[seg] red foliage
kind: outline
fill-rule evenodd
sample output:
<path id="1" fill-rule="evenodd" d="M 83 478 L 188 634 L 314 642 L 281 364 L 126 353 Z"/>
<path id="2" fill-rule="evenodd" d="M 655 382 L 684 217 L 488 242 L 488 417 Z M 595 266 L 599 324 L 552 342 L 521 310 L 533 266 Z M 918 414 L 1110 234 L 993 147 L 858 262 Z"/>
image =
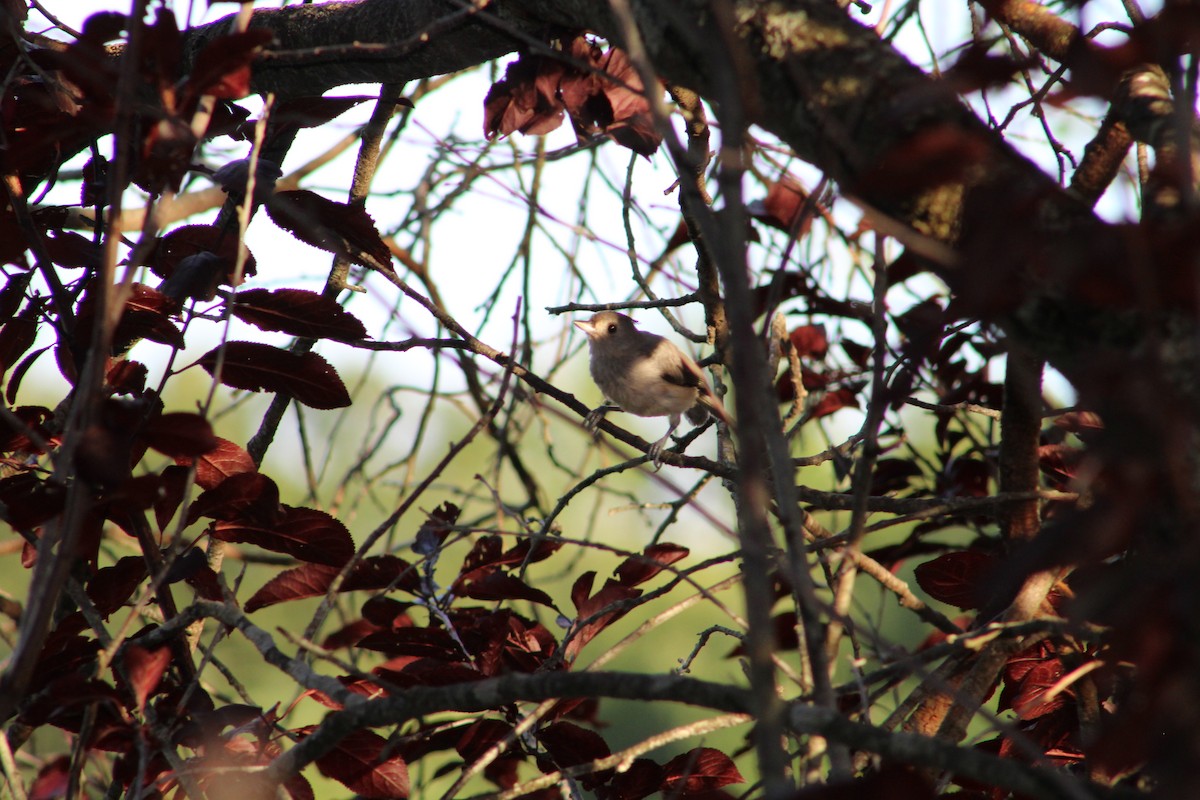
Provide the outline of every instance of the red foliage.
<path id="1" fill-rule="evenodd" d="M 186 259 L 203 254 L 216 256 L 209 266 L 211 274 L 207 279 L 210 289 L 201 294 L 210 298 L 217 285 L 234 286 L 238 247 L 237 240 L 217 225 L 189 225 L 176 228 L 159 238 L 147 258 L 147 265 L 155 275 L 165 280 L 171 278 Z M 247 250 L 241 278 L 244 280 L 256 274 L 257 262 Z"/>
<path id="2" fill-rule="evenodd" d="M 410 783 L 407 765 L 401 757 L 387 754 L 389 750 L 387 740 L 371 731 L 357 730 L 348 734 L 330 751 L 316 760 L 317 767 L 322 774 L 337 781 L 360 796 L 377 800 L 389 800 L 409 797 Z M 312 727 L 296 730 L 301 736 L 312 732 Z"/>
<path id="3" fill-rule="evenodd" d="M 299 402 L 317 409 L 331 409 L 347 407 L 352 402 L 343 383 L 335 370 L 323 357 L 313 352 L 295 353 L 261 343 L 240 341 L 225 343 L 202 356 L 199 362 L 210 374 L 216 374 L 220 362 L 220 381 L 227 386 L 252 391 L 266 391 L 291 395 Z"/>
<path id="4" fill-rule="evenodd" d="M 362 323 L 335 301 L 315 292 L 297 289 L 251 289 L 238 292 L 232 312 L 235 316 L 263 330 L 283 332 L 295 336 L 311 338 L 326 338 L 339 341 L 352 341 L 367 338 L 367 332 Z"/>
<path id="5" fill-rule="evenodd" d="M 341 572 L 341 568 L 320 564 L 307 564 L 302 566 L 280 572 L 256 592 L 245 604 L 246 611 L 250 612 L 278 603 L 311 597 L 325 596 L 333 581 Z M 371 556 L 355 563 L 340 586 L 340 591 L 348 591 L 370 589 L 379 590 L 388 588 L 394 585 L 412 591 L 416 589 L 416 576 L 408 562 L 393 556 Z"/>
<path id="6" fill-rule="evenodd" d="M 267 203 L 267 212 L 274 223 L 305 243 L 364 266 L 381 270 L 391 270 L 391 252 L 380 235 L 373 220 L 363 205 L 336 202 L 306 190 L 276 192 Z"/>
<path id="7" fill-rule="evenodd" d="M 965 610 L 978 608 L 988 600 L 986 576 L 996 564 L 996 559 L 989 554 L 976 550 L 966 550 L 944 554 L 933 560 L 920 565 L 915 570 L 915 576 L 922 589 L 933 598 Z"/>
<path id="8" fill-rule="evenodd" d="M 636 586 L 653 578 L 667 567 L 687 557 L 691 553 L 687 548 L 669 543 L 659 543 L 646 548 L 643 555 L 630 556 L 614 571 L 620 583 L 626 586 Z"/>
<path id="9" fill-rule="evenodd" d="M 489 137 L 506 136 L 516 131 L 527 134 L 545 134 L 557 128 L 568 114 L 580 138 L 603 133 L 633 151 L 649 158 L 657 149 L 662 137 L 655 127 L 642 80 L 623 51 L 611 47 L 606 53 L 581 35 L 564 44 L 562 56 L 534 56 L 523 54 L 506 68 L 505 78 L 492 86 L 486 98 L 484 131 Z"/>
<path id="10" fill-rule="evenodd" d="M 137 711 L 141 712 L 145 707 L 147 699 L 157 688 L 172 658 L 169 648 L 163 647 L 150 651 L 132 643 L 124 649 L 125 674 L 135 699 Z"/>
<path id="11" fill-rule="evenodd" d="M 571 662 L 587 643 L 607 627 L 625 615 L 629 609 L 627 602 L 641 595 L 641 591 L 610 579 L 594 594 L 590 593 L 595 576 L 595 572 L 586 572 L 576 580 L 571 591 L 571 598 L 577 612 L 576 625 L 572 630 L 573 635 L 565 651 L 567 662 Z"/>
<path id="12" fill-rule="evenodd" d="M 216 446 L 195 460 L 189 457 L 176 457 L 176 463 L 184 467 L 195 466 L 196 484 L 203 489 L 213 489 L 229 477 L 244 473 L 256 471 L 257 467 L 244 449 L 230 441 L 217 437 Z"/>
<path id="13" fill-rule="evenodd" d="M 265 549 L 290 555 L 302 561 L 339 567 L 347 563 L 354 554 L 354 545 L 349 532 L 341 522 L 327 513 L 316 509 L 283 506 L 280 518 L 267 521 L 259 521 L 240 514 L 231 519 L 218 522 L 211 527 L 211 537 L 223 541 L 252 544 Z"/>

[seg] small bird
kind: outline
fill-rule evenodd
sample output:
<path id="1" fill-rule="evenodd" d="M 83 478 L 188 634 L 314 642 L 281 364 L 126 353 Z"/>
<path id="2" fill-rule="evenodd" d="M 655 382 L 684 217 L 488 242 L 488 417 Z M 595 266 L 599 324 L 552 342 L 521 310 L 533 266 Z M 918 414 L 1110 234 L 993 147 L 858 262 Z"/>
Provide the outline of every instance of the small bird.
<path id="1" fill-rule="evenodd" d="M 667 416 L 670 426 L 663 437 L 651 445 L 649 453 L 656 468 L 660 467 L 663 450 L 685 413 L 692 425 L 700 425 L 711 414 L 730 426 L 732 422 L 721 401 L 713 392 L 701 368 L 673 343 L 658 335 L 638 330 L 629 316 L 611 311 L 601 311 L 585 321 L 575 321 L 574 325 L 587 335 L 590 351 L 590 371 L 594 381 L 604 394 L 606 403 L 590 412 L 584 423 L 592 431 L 612 407 L 643 417 Z"/>

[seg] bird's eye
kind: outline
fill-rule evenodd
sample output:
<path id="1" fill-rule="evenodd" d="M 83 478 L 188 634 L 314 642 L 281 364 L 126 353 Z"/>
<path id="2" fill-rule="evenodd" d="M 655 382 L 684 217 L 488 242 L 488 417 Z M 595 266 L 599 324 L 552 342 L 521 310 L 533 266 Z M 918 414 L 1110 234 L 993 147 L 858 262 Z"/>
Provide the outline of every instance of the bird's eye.
<path id="1" fill-rule="evenodd" d="M 617 330 L 618 326 L 615 324 L 610 324 L 607 329 L 608 334 L 614 334 Z"/>

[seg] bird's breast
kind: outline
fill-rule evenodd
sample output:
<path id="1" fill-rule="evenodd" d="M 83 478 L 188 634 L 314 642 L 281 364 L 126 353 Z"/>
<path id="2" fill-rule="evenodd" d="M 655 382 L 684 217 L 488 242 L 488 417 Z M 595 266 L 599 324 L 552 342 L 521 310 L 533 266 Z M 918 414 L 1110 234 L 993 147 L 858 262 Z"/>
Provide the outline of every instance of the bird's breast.
<path id="1" fill-rule="evenodd" d="M 629 413 L 644 417 L 667 416 L 684 413 L 696 403 L 698 393 L 695 387 L 681 386 L 663 379 L 663 366 L 651 358 L 642 357 L 618 366 L 601 359 L 592 359 L 591 367 L 593 379 L 607 398 Z"/>

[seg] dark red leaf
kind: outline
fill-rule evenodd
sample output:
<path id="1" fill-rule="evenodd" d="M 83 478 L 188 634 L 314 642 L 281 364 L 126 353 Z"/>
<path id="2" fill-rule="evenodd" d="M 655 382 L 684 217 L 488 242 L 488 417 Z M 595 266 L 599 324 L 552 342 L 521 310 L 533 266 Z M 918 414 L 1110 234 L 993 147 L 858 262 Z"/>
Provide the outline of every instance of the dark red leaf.
<path id="1" fill-rule="evenodd" d="M 412 604 L 384 596 L 375 596 L 365 601 L 362 607 L 362 614 L 364 618 L 384 630 L 396 630 L 412 626 L 413 622 L 408 612 Z"/>
<path id="2" fill-rule="evenodd" d="M 602 126 L 603 131 L 617 143 L 639 154 L 648 158 L 657 150 L 662 138 L 655 125 L 649 102 L 646 98 L 642 79 L 625 52 L 617 48 L 610 48 L 600 64 L 608 79 L 601 82 L 603 95 L 610 107 L 611 121 Z M 594 96 L 587 108 L 594 109 L 600 96 Z M 568 106 L 574 121 L 577 111 Z M 656 84 L 655 88 L 661 97 L 662 89 Z"/>
<path id="3" fill-rule="evenodd" d="M 464 558 L 459 571 L 461 576 L 459 582 L 471 576 L 481 575 L 485 572 L 500 568 L 505 563 L 501 561 L 502 547 L 502 538 L 496 534 L 478 538 L 473 544 L 471 549 Z"/>
<path id="4" fill-rule="evenodd" d="M 1090 411 L 1073 411 L 1062 414 L 1055 418 L 1053 423 L 1055 427 L 1083 436 L 1087 434 L 1096 432 L 1104 428 L 1103 422 L 1099 415 Z"/>
<path id="5" fill-rule="evenodd" d="M 554 608 L 553 600 L 545 592 L 531 587 L 516 577 L 496 571 L 487 573 L 478 579 L 464 582 L 458 590 L 463 596 L 486 601 L 511 600 L 525 600 Z"/>
<path id="6" fill-rule="evenodd" d="M 116 62 L 97 47 L 92 53 L 81 53 L 81 48 L 69 46 L 62 53 L 48 48 L 27 50 L 30 60 L 48 70 L 66 69 L 74 63 L 82 65 L 75 73 L 84 77 L 88 84 L 76 81 L 70 92 L 57 79 L 44 80 L 40 77 L 9 77 L 3 104 L 5 136 L 5 170 L 22 173 L 27 178 L 26 191 L 30 192 L 68 157 L 85 147 L 89 138 L 110 133 L 113 119 L 112 89 L 116 82 L 112 67 Z M 0 233 L 7 237 L 0 244 L 0 257 L 7 263 L 24 264 L 23 249 L 24 236 L 11 216 L 0 215 Z"/>
<path id="7" fill-rule="evenodd" d="M 250 612 L 282 602 L 325 595 L 334 579 L 341 572 L 340 568 L 314 564 L 307 564 L 280 573 L 261 588 L 246 602 L 245 611 Z M 356 564 L 340 587 L 340 591 L 347 591 L 367 589 L 374 590 L 384 589 L 393 586 L 409 591 L 417 589 L 418 576 L 408 563 L 394 556 L 386 555 L 366 558 Z"/>
<path id="8" fill-rule="evenodd" d="M 294 800 L 315 800 L 315 794 L 309 781 L 301 774 L 296 774 L 285 781 L 283 785 L 289 796 Z"/>
<path id="9" fill-rule="evenodd" d="M 326 754 L 316 759 L 318 770 L 327 777 L 337 781 L 362 797 L 383 800 L 409 797 L 410 786 L 407 766 L 403 759 L 395 755 L 383 759 L 385 749 L 389 748 L 387 740 L 371 731 L 359 729 L 351 732 L 343 738 Z M 294 731 L 303 736 L 313 733 L 314 726 Z"/>
<path id="10" fill-rule="evenodd" d="M 563 545 L 562 541 L 554 537 L 542 537 L 539 539 L 523 538 L 500 557 L 504 563 L 511 564 L 537 563 L 548 558 L 560 549 Z"/>
<path id="11" fill-rule="evenodd" d="M 459 754 L 468 763 L 474 762 L 484 755 L 489 749 L 500 744 L 513 732 L 513 727 L 509 724 L 500 720 L 492 719 L 479 719 L 466 729 L 456 743 L 455 748 Z"/>
<path id="12" fill-rule="evenodd" d="M 243 98 L 249 93 L 250 65 L 264 46 L 273 40 L 274 34 L 269 29 L 258 28 L 217 37 L 208 42 L 197 56 L 185 90 L 195 97 L 207 94 L 220 99 L 234 100 Z"/>
<path id="13" fill-rule="evenodd" d="M 223 601 L 225 597 L 219 575 L 205 562 L 192 574 L 184 578 L 185 582 L 193 589 L 200 598 L 213 601 Z"/>
<path id="14" fill-rule="evenodd" d="M 816 419 L 826 416 L 846 407 L 859 408 L 856 393 L 853 389 L 843 387 L 828 393 L 811 408 L 810 419 Z"/>
<path id="15" fill-rule="evenodd" d="M 0 322 L 7 322 L 13 318 L 25 297 L 29 285 L 33 276 L 34 272 L 17 272 L 8 278 L 0 292 Z M 0 208 L 0 220 L 4 219 L 6 215 L 12 213 L 11 207 Z M 21 235 L 18 227 L 17 234 L 18 241 Z"/>
<path id="16" fill-rule="evenodd" d="M 789 339 L 798 356 L 805 358 L 824 359 L 828 350 L 828 342 L 826 330 L 823 324 L 799 326 L 789 333 Z"/>
<path id="17" fill-rule="evenodd" d="M 51 261 L 64 268 L 95 268 L 100 265 L 102 258 L 101 247 L 91 240 L 71 231 L 55 231 L 53 236 L 47 236 L 44 241 Z"/>
<path id="18" fill-rule="evenodd" d="M 902 351 L 908 357 L 919 359 L 928 359 L 935 355 L 945 334 L 945 330 L 949 315 L 937 298 L 931 298 L 915 305 L 895 318 L 895 322 L 905 339 Z"/>
<path id="19" fill-rule="evenodd" d="M 379 626 L 366 619 L 359 619 L 345 625 L 329 634 L 321 643 L 322 647 L 328 650 L 335 650 L 345 647 L 352 647 L 358 644 L 363 638 L 380 630 Z"/>
<path id="20" fill-rule="evenodd" d="M 273 222 L 303 242 L 367 267 L 391 271 L 391 252 L 380 235 L 373 220 L 362 205 L 335 202 L 307 190 L 296 190 L 275 193 L 267 203 L 267 212 Z"/>
<path id="21" fill-rule="evenodd" d="M 47 683 L 44 691 L 35 696 L 31 695 L 22 709 L 20 719 L 33 728 L 48 723 L 77 734 L 83 726 L 84 709 L 91 704 L 96 704 L 97 716 L 89 746 L 113 751 L 120 747 L 120 738 L 128 747 L 130 726 L 122 721 L 116 709 L 124 708 L 126 700 L 117 690 L 106 682 L 76 673 L 67 673 Z"/>
<path id="22" fill-rule="evenodd" d="M 432 512 L 418 530 L 412 548 L 415 553 L 428 558 L 433 557 L 438 553 L 450 532 L 452 526 L 461 510 L 456 505 L 447 501 Z M 464 572 L 460 571 L 459 581 L 463 580 L 466 576 Z"/>
<path id="23" fill-rule="evenodd" d="M 614 800 L 640 800 L 659 791 L 663 778 L 663 767 L 650 758 L 636 758 L 627 769 L 614 775 L 609 785 Z"/>
<path id="24" fill-rule="evenodd" d="M 274 481 L 264 474 L 256 472 L 245 472 L 231 476 L 212 489 L 204 491 L 192 504 L 188 510 L 188 525 L 203 517 L 208 517 L 222 521 L 235 520 L 256 521 L 273 524 L 282 518 L 283 512 L 279 499 L 279 490 Z"/>
<path id="25" fill-rule="evenodd" d="M 745 781 L 732 760 L 726 754 L 713 748 L 701 747 L 682 754 L 672 759 L 664 765 L 662 789 L 665 795 L 672 795 L 715 790 L 731 784 L 741 783 Z"/>
<path id="26" fill-rule="evenodd" d="M 809 195 L 799 180 L 785 173 L 779 181 L 769 184 L 766 196 L 760 201 L 751 202 L 747 206 L 747 210 L 754 219 L 787 233 L 792 233 L 792 228 L 800 222 L 800 214 L 805 208 Z M 795 232 L 796 239 L 803 237 L 811 226 L 812 220 L 821 209 L 820 204 L 814 202 L 810 206 L 807 217 Z"/>
<path id="27" fill-rule="evenodd" d="M 798 623 L 797 614 L 793 609 L 775 615 L 771 620 L 774 633 L 775 650 L 787 651 L 794 650 L 799 647 Z M 746 645 L 743 643 L 738 645 L 728 654 L 727 658 L 741 657 L 747 654 Z"/>
<path id="28" fill-rule="evenodd" d="M 294 353 L 261 343 L 236 341 L 225 344 L 225 357 L 219 381 L 227 386 L 252 391 L 266 391 L 287 394 L 303 404 L 319 409 L 331 409 L 347 407 L 351 404 L 351 398 L 337 373 L 326 360 L 314 352 Z M 219 346 L 200 358 L 199 362 L 210 374 L 214 374 L 218 358 Z"/>
<path id="29" fill-rule="evenodd" d="M 463 613 L 452 614 L 451 618 L 468 650 L 475 656 L 475 664 L 485 675 L 492 676 L 514 671 L 531 673 L 541 668 L 557 647 L 558 641 L 544 626 L 523 618 L 506 608 L 484 613 L 481 609 L 469 609 Z"/>
<path id="30" fill-rule="evenodd" d="M 989 43 L 974 40 L 963 50 L 954 64 L 941 75 L 942 79 L 956 93 L 968 93 L 992 87 L 998 87 L 1008 83 L 1021 71 L 1033 65 L 1032 58 L 1015 59 L 1007 55 L 988 55 Z"/>
<path id="31" fill-rule="evenodd" d="M 587 137 L 602 133 L 647 158 L 655 152 L 661 140 L 644 94 L 641 78 L 623 51 L 613 48 L 602 55 L 599 47 L 581 35 L 563 46 L 568 58 L 587 64 L 591 69 L 580 68 L 561 59 L 523 54 L 506 68 L 505 78 L 492 86 L 484 102 L 484 132 L 489 138 L 508 135 L 516 131 L 532 135 L 549 133 L 560 125 L 565 111 L 570 114 L 577 134 Z"/>
<path id="32" fill-rule="evenodd" d="M 360 648 L 386 653 L 392 660 L 403 657 L 436 659 L 445 662 L 455 662 L 464 660 L 467 656 L 453 636 L 441 628 L 409 626 L 394 630 L 385 630 L 365 637 L 359 644 Z M 391 667 L 400 668 L 394 663 L 388 663 Z"/>
<path id="33" fill-rule="evenodd" d="M 155 193 L 167 190 L 178 191 L 189 169 L 194 151 L 198 141 L 190 126 L 177 116 L 169 114 L 152 123 L 144 138 L 142 158 L 135 162 L 132 178 L 135 184 L 148 192 Z"/>
<path id="34" fill-rule="evenodd" d="M 154 289 L 139 283 L 131 285 L 131 292 L 113 335 L 113 353 L 120 353 L 141 338 L 179 348 L 185 346 L 182 332 L 168 319 L 177 307 L 176 303 Z M 79 309 L 77 323 L 77 348 L 84 348 L 90 345 L 95 313 L 95 282 L 86 293 Z"/>
<path id="35" fill-rule="evenodd" d="M 64 755 L 45 763 L 39 771 L 27 794 L 28 800 L 55 800 L 66 796 L 69 784 L 71 758 Z"/>
<path id="36" fill-rule="evenodd" d="M 1055 485 L 1065 488 L 1073 481 L 1086 455 L 1085 451 L 1081 448 L 1065 444 L 1039 445 L 1038 450 L 1039 470 L 1049 477 Z"/>
<path id="37" fill-rule="evenodd" d="M 1062 695 L 1055 697 L 1053 703 L 1043 702 L 1046 691 L 1065 675 L 1064 665 L 1055 650 L 1054 645 L 1046 641 L 1042 641 L 1012 656 L 1005 665 L 1003 674 L 1004 686 L 998 701 L 998 711 L 1014 709 L 1021 719 L 1033 719 L 1055 710 L 1063 705 Z"/>
<path id="38" fill-rule="evenodd" d="M 537 733 L 536 738 L 545 746 L 558 767 L 569 767 L 587 763 L 611 755 L 611 749 L 599 734 L 570 722 L 560 721 L 547 726 Z"/>
<path id="39" fill-rule="evenodd" d="M 234 316 L 263 330 L 280 331 L 294 336 L 331 339 L 338 341 L 355 341 L 367 338 L 367 331 L 363 324 L 334 300 L 312 291 L 296 289 L 250 289 L 238 293 L 232 311 Z"/>
<path id="40" fill-rule="evenodd" d="M 88 160 L 82 168 L 81 205 L 88 207 L 94 207 L 103 205 L 107 202 L 108 188 L 108 161 L 101 155 Z"/>
<path id="41" fill-rule="evenodd" d="M 125 675 L 134 694 L 139 712 L 143 710 L 147 699 L 155 690 L 172 658 L 170 648 L 165 646 L 151 651 L 130 642 L 124 649 L 123 656 L 125 668 Z"/>
<path id="42" fill-rule="evenodd" d="M 944 473 L 938 475 L 938 491 L 940 496 L 961 497 L 984 497 L 988 495 L 988 485 L 992 470 L 982 458 L 954 458 L 947 467 Z"/>
<path id="43" fill-rule="evenodd" d="M 596 575 L 595 571 L 589 571 L 580 575 L 573 584 L 570 595 L 572 601 L 578 612 L 582 614 L 581 609 L 587 603 Z"/>
<path id="44" fill-rule="evenodd" d="M 1012 700 L 1012 707 L 1019 719 L 1027 721 L 1041 717 L 1056 710 L 1065 704 L 1068 695 L 1066 691 L 1060 691 L 1052 697 L 1047 697 L 1049 692 L 1066 673 L 1060 659 L 1055 658 L 1036 663 L 1026 674 L 1020 682 L 1020 689 Z"/>
<path id="45" fill-rule="evenodd" d="M 40 406 L 20 406 L 10 410 L 10 415 L 0 416 L 0 452 L 16 452 L 34 454 L 40 454 L 44 452 L 43 448 L 33 443 L 30 437 L 35 435 L 45 442 L 49 442 L 53 436 L 43 425 L 54 416 L 50 409 Z"/>
<path id="46" fill-rule="evenodd" d="M 165 583 L 170 584 L 194 577 L 202 569 L 207 566 L 207 557 L 205 552 L 197 547 L 190 547 L 169 563 L 166 574 L 163 579 Z"/>
<path id="47" fill-rule="evenodd" d="M 877 461 L 871 484 L 872 493 L 878 495 L 905 490 L 911 487 L 912 482 L 921 479 L 924 473 L 916 462 L 902 458 L 884 458 Z"/>
<path id="48" fill-rule="evenodd" d="M 16 402 L 20 386 L 29 369 L 33 366 L 37 359 L 52 346 L 48 345 L 30 353 L 17 365 L 9 379 L 5 392 L 5 399 L 11 404 Z"/>
<path id="49" fill-rule="evenodd" d="M 146 264 L 157 277 L 165 279 L 171 277 L 179 263 L 186 258 L 203 253 L 212 253 L 219 257 L 219 268 L 215 277 L 217 282 L 229 285 L 234 273 L 238 251 L 237 237 L 229 235 L 224 229 L 214 225 L 192 225 L 176 228 L 159 239 L 146 260 Z M 247 252 L 242 278 L 256 275 L 256 263 L 252 255 Z"/>
<path id="50" fill-rule="evenodd" d="M 52 518 L 62 511 L 66 496 L 66 489 L 57 483 L 48 483 L 30 473 L 21 473 L 0 480 L 0 500 L 4 510 L 3 519 L 17 531 L 27 531 Z"/>
<path id="51" fill-rule="evenodd" d="M 208 140 L 221 136 L 228 136 L 235 140 L 250 141 L 253 137 L 253 124 L 246 125 L 251 112 L 225 99 L 215 102 L 213 115 L 205 135 Z"/>
<path id="52" fill-rule="evenodd" d="M 216 447 L 206 453 L 195 461 L 196 471 L 196 484 L 201 488 L 206 490 L 214 488 L 230 476 L 248 472 L 254 472 L 258 469 L 253 460 L 243 448 L 225 439 L 218 437 Z M 176 457 L 176 463 L 185 467 L 191 467 L 193 459 L 186 457 Z"/>
<path id="53" fill-rule="evenodd" d="M 165 7 L 159 7 L 154 13 L 153 21 L 143 27 L 144 38 L 141 44 L 139 70 L 143 79 L 150 85 L 157 85 L 161 94 L 170 94 L 164 99 L 164 105 L 173 106 L 173 85 L 180 76 L 181 72 L 180 66 L 183 53 L 183 44 L 175 14 Z"/>
<path id="54" fill-rule="evenodd" d="M 158 497 L 155 500 L 153 505 L 156 523 L 160 531 L 165 530 L 166 526 L 173 517 L 182 500 L 187 481 L 188 468 L 178 465 L 169 465 L 162 470 Z"/>
<path id="55" fill-rule="evenodd" d="M 0 327 L 0 374 L 7 371 L 33 344 L 36 337 L 39 316 L 43 307 L 43 301 L 34 299 L 30 301 L 18 315 Z"/>
<path id="56" fill-rule="evenodd" d="M 408 735 L 398 738 L 394 749 L 410 763 L 417 761 L 434 752 L 453 750 L 462 733 L 461 727 L 443 725 L 427 721 L 419 729 Z"/>
<path id="57" fill-rule="evenodd" d="M 648 581 L 668 566 L 687 557 L 690 552 L 687 548 L 669 543 L 648 546 L 643 554 L 630 556 L 614 571 L 621 584 L 632 587 Z"/>
<path id="58" fill-rule="evenodd" d="M 603 588 L 590 597 L 588 597 L 595 575 L 592 571 L 580 576 L 572 587 L 571 596 L 577 610 L 576 624 L 591 617 L 609 606 L 638 597 L 642 594 L 641 590 L 633 588 L 611 580 L 607 581 Z M 628 612 L 629 608 L 616 608 L 600 615 L 578 629 L 568 645 L 565 654 L 568 661 L 572 660 L 585 645 L 605 628 L 622 617 Z"/>
<path id="59" fill-rule="evenodd" d="M 914 571 L 915 577 L 921 588 L 932 598 L 965 610 L 979 608 L 989 593 L 983 579 L 995 564 L 995 557 L 978 550 L 963 550 L 944 554 L 933 560 L 917 566 Z"/>
<path id="60" fill-rule="evenodd" d="M 78 635 L 84 626 L 78 625 L 78 615 L 65 617 L 47 639 L 39 654 L 28 691 L 31 696 L 59 678 L 68 677 L 86 681 L 83 668 L 93 664 L 100 647 L 98 641 Z"/>
<path id="61" fill-rule="evenodd" d="M 126 359 L 113 362 L 106 374 L 105 382 L 114 394 L 127 394 L 137 396 L 144 392 L 148 370 L 146 366 L 139 362 Z"/>
<path id="62" fill-rule="evenodd" d="M 465 663 L 432 658 L 417 658 L 409 660 L 398 669 L 392 669 L 387 666 L 377 667 L 373 672 L 382 679 L 401 688 L 416 686 L 446 686 L 478 681 L 488 677 L 472 666 Z"/>
<path id="63" fill-rule="evenodd" d="M 349 561 L 354 552 L 354 544 L 348 531 L 342 523 L 327 513 L 316 509 L 284 507 L 283 519 L 270 524 L 258 523 L 243 517 L 228 521 L 218 522 L 210 531 L 213 538 L 223 541 L 253 544 L 265 549 L 290 555 L 302 561 L 340 567 Z"/>
<path id="64" fill-rule="evenodd" d="M 106 618 L 121 607 L 130 598 L 147 575 L 147 569 L 144 556 L 127 556 L 118 560 L 114 565 L 97 570 L 87 584 L 87 594 L 102 616 Z"/>
<path id="65" fill-rule="evenodd" d="M 551 132 L 561 125 L 564 118 L 564 107 L 558 96 L 558 84 L 566 68 L 560 60 L 524 54 L 507 66 L 504 79 L 493 84 L 484 100 L 484 132 L 487 137 L 506 136 L 517 131 L 531 135 L 539 135 Z"/>
<path id="66" fill-rule="evenodd" d="M 25 234 L 10 205 L 0 201 L 0 265 L 12 264 L 24 269 L 28 269 L 28 264 L 26 259 Z M 24 286 L 14 293 L 6 291 L 0 295 L 0 311 L 4 312 L 0 317 L 0 321 L 8 321 L 16 307 L 9 308 L 10 304 L 19 303 L 24 297 Z M 32 272 L 20 272 L 9 280 L 8 287 L 13 287 L 13 281 L 22 276 L 32 276 Z M 9 158 L 8 163 L 12 163 L 12 143 L 10 140 Z M 24 278 L 24 285 L 28 286 L 28 278 Z M 0 106 L 0 114 L 7 110 Z"/>
<path id="67" fill-rule="evenodd" d="M 202 456 L 214 450 L 218 445 L 218 439 L 214 434 L 210 423 L 202 415 L 186 412 L 173 412 L 160 415 L 148 423 L 142 431 L 143 439 L 149 447 L 174 458 Z"/>

